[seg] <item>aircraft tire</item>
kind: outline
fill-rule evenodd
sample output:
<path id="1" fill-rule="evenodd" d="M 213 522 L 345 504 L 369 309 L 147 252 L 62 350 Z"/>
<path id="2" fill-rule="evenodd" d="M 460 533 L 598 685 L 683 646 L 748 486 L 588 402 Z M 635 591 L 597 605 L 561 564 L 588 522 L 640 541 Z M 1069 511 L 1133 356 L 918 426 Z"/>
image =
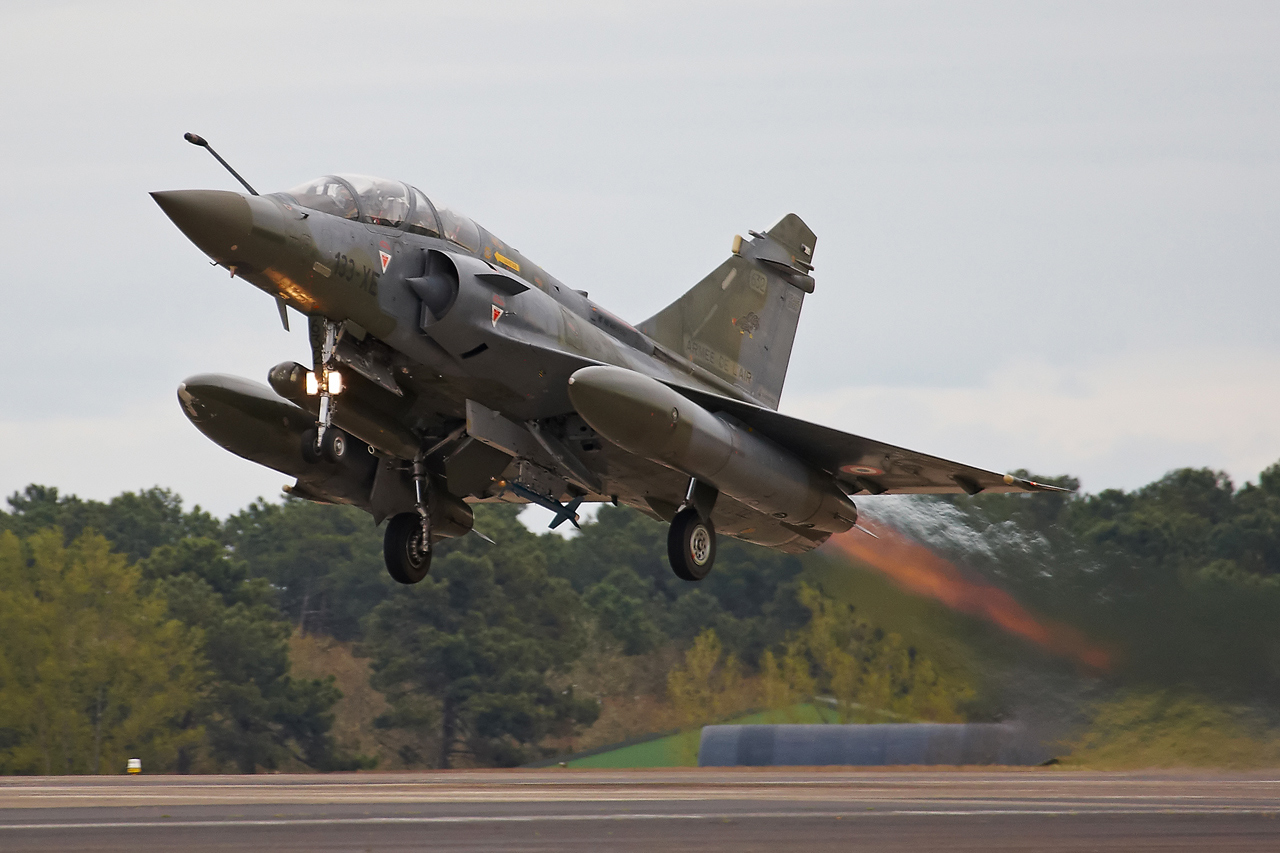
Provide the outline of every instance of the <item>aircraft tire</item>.
<path id="1" fill-rule="evenodd" d="M 336 463 L 341 462 L 350 450 L 351 446 L 349 438 L 342 430 L 331 426 L 326 432 L 321 442 L 320 453 L 326 460 Z"/>
<path id="2" fill-rule="evenodd" d="M 389 520 L 384 536 L 384 558 L 389 574 L 396 582 L 408 585 L 418 583 L 429 574 L 432 555 L 430 544 L 422 548 L 422 518 L 415 512 L 399 513 Z"/>
<path id="3" fill-rule="evenodd" d="M 709 521 L 704 521 L 695 508 L 689 507 L 677 513 L 671 524 L 668 540 L 668 555 L 670 564 L 677 577 L 687 581 L 699 581 L 707 576 L 714 564 L 716 553 L 716 537 L 714 527 Z"/>
<path id="4" fill-rule="evenodd" d="M 301 441 L 301 455 L 306 462 L 312 464 L 319 463 L 322 459 L 321 450 L 317 446 L 317 436 L 318 432 L 316 428 L 311 428 L 303 433 Z"/>

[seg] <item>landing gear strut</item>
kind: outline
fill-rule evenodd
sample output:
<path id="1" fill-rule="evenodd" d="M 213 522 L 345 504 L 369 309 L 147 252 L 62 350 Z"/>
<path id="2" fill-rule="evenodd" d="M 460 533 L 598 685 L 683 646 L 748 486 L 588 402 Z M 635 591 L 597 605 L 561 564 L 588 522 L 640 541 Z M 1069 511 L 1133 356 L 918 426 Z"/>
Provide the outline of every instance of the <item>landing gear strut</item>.
<path id="1" fill-rule="evenodd" d="M 333 462 L 340 462 L 345 456 L 349 447 L 346 434 L 332 424 L 336 403 L 335 397 L 343 390 L 341 376 L 333 367 L 333 358 L 340 335 L 338 324 L 324 318 L 317 323 L 313 317 L 312 333 L 314 360 L 314 372 L 307 376 L 307 393 L 319 396 L 319 410 L 316 427 L 303 433 L 302 454 L 306 461 L 314 463 L 323 459 Z"/>
<path id="2" fill-rule="evenodd" d="M 425 463 L 425 455 L 420 454 L 413 462 L 413 476 L 416 504 L 415 511 L 397 514 L 389 521 L 384 537 L 384 559 L 389 573 L 394 580 L 402 584 L 416 584 L 429 574 L 432 554 L 430 510 L 430 484 Z"/>
<path id="3" fill-rule="evenodd" d="M 668 540 L 668 555 L 670 564 L 677 577 L 687 581 L 699 581 L 707 576 L 714 564 L 716 552 L 716 533 L 710 517 L 718 492 L 709 485 L 692 480 L 684 507 L 677 512 L 671 523 Z"/>

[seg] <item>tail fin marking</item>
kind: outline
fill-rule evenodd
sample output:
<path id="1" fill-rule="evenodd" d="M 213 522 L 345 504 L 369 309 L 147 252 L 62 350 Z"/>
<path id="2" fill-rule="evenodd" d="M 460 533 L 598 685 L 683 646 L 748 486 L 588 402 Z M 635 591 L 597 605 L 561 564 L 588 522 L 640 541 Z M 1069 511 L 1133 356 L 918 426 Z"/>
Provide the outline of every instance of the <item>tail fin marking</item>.
<path id="1" fill-rule="evenodd" d="M 752 231 L 750 240 L 735 239 L 734 254 L 675 302 L 638 326 L 645 335 L 738 387 L 771 409 L 778 407 L 805 293 L 812 293 L 815 285 L 809 273 L 816 237 L 798 216 L 790 213 L 763 235 Z"/>

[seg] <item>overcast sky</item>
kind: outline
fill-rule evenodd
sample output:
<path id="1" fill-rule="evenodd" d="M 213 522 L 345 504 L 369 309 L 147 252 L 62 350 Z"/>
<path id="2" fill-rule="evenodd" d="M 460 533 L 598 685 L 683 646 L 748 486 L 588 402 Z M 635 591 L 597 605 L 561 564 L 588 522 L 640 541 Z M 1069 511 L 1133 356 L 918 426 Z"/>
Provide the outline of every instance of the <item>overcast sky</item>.
<path id="1" fill-rule="evenodd" d="M 305 334 L 282 332 L 270 297 L 210 266 L 145 195 L 151 189 L 236 187 L 209 156 L 181 140 L 184 130 L 202 134 L 262 192 L 288 188 L 324 172 L 362 172 L 403 179 L 472 216 L 557 276 L 634 322 L 674 299 L 726 257 L 732 237 L 796 211 L 816 232 L 817 291 L 806 301 L 781 410 L 832 426 L 987 468 L 1080 476 L 1087 491 L 1137 487 L 1179 466 L 1213 466 L 1244 482 L 1280 458 L 1280 5 L 1273 3 L 948 3 L 608 3 L 309 3 L 0 2 L 0 163 L 8 200 L 0 206 L 0 313 L 7 342 L 0 397 L 0 495 L 35 481 L 97 499 L 159 483 L 222 516 L 260 495 L 274 499 L 287 478 L 219 450 L 184 419 L 173 392 L 186 375 L 213 370 L 262 379 L 275 362 L 308 359 Z"/>

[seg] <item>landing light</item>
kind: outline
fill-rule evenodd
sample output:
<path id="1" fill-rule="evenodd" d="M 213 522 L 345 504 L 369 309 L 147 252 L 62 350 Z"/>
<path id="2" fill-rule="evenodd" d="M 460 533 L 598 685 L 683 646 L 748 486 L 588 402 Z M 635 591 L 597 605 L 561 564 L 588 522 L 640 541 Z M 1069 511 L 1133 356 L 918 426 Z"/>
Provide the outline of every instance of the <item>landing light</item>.
<path id="1" fill-rule="evenodd" d="M 343 389 L 343 383 L 341 374 L 335 371 L 329 371 L 327 378 L 327 393 L 331 395 L 339 395 Z M 320 392 L 320 380 L 314 372 L 308 371 L 305 375 L 305 391 L 308 396 L 317 396 Z"/>

